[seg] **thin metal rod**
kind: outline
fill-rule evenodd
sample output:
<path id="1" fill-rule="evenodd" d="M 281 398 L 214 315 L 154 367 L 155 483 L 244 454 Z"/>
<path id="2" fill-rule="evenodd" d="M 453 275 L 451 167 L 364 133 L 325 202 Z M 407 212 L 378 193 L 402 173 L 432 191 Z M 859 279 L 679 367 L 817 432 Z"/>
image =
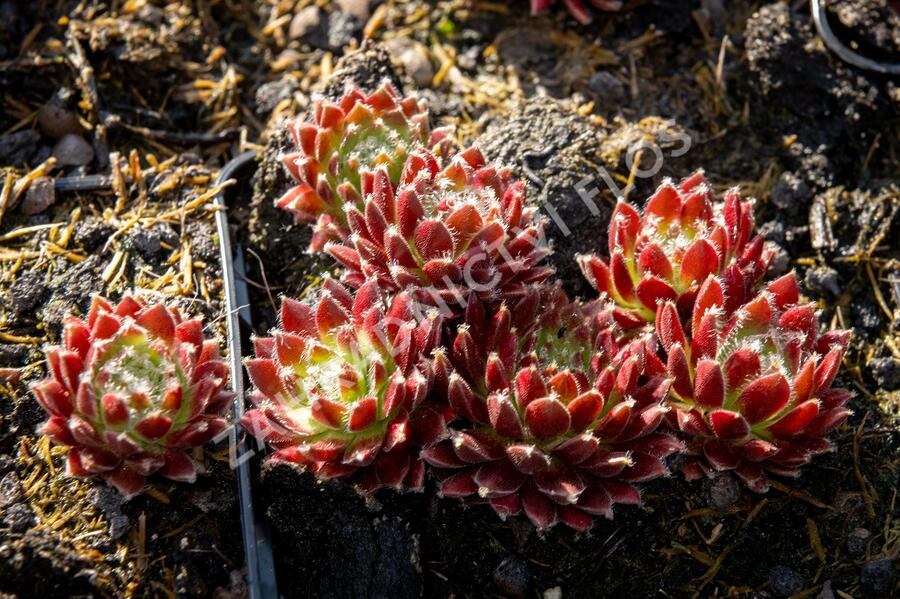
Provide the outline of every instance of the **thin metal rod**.
<path id="1" fill-rule="evenodd" d="M 829 24 L 824 0 L 810 0 L 813 19 L 818 32 L 828 47 L 844 61 L 860 68 L 887 75 L 895 75 L 900 74 L 900 64 L 894 63 L 882 63 L 863 56 L 855 52 L 843 44 L 835 35 Z"/>
<path id="2" fill-rule="evenodd" d="M 249 329 L 251 322 L 243 256 L 239 246 L 232 247 L 229 230 L 227 205 L 223 189 L 213 201 L 220 208 L 216 213 L 216 220 L 225 294 L 226 318 L 231 380 L 235 398 L 233 406 L 234 424 L 228 442 L 234 443 L 237 459 L 236 470 L 240 507 L 241 524 L 247 570 L 247 578 L 250 599 L 278 599 L 271 543 L 266 522 L 254 509 L 251 480 L 250 461 L 241 457 L 249 455 L 251 448 L 246 435 L 239 434 L 239 422 L 244 413 L 245 401 L 241 324 L 242 319 Z M 257 157 L 257 152 L 248 151 L 233 159 L 224 167 L 216 181 L 217 185 L 232 178 L 236 171 Z"/>

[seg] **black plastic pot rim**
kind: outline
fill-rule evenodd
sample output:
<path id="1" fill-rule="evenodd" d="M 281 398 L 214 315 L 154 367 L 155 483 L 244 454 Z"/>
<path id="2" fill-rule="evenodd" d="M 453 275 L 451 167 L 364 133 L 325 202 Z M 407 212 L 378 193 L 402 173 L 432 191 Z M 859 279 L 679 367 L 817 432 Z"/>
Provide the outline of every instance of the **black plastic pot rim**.
<path id="1" fill-rule="evenodd" d="M 214 204 L 219 208 L 215 216 L 224 284 L 228 352 L 232 390 L 236 393 L 233 405 L 233 424 L 228 439 L 237 481 L 242 535 L 244 546 L 247 584 L 250 599 L 278 599 L 278 595 L 271 540 L 266 520 L 254 507 L 250 459 L 243 459 L 253 451 L 247 434 L 241 432 L 239 423 L 245 409 L 245 376 L 242 362 L 243 354 L 242 323 L 245 331 L 250 331 L 252 322 L 249 307 L 249 296 L 245 276 L 245 264 L 242 250 L 239 244 L 233 244 L 230 235 L 225 190 L 221 190 L 214 199 Z M 216 180 L 217 185 L 240 176 L 238 172 L 257 158 L 257 152 L 248 150 L 227 163 Z"/>

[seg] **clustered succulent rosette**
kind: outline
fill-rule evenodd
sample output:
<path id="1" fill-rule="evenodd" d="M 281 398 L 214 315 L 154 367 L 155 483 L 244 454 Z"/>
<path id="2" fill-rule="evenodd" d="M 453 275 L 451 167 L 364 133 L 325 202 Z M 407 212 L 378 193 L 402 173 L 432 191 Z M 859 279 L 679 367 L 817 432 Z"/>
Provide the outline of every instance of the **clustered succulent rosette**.
<path id="1" fill-rule="evenodd" d="M 799 304 L 799 290 L 793 272 L 772 282 L 751 301 L 730 313 L 726 308 L 726 285 L 711 275 L 700 288 L 686 334 L 674 302 L 659 305 L 656 322 L 657 334 L 667 355 L 667 370 L 673 382 L 669 403 L 673 406 L 672 421 L 689 441 L 684 472 L 689 480 L 733 470 L 752 491 L 763 492 L 769 488 L 766 472 L 787 476 L 799 476 L 799 468 L 813 456 L 832 449 L 825 436 L 848 417 L 849 411 L 844 406 L 851 396 L 849 391 L 831 387 L 849 341 L 849 331 L 832 331 L 819 336 L 817 312 L 813 304 Z"/>
<path id="2" fill-rule="evenodd" d="M 361 173 L 377 168 L 383 168 L 393 184 L 397 185 L 408 156 L 420 149 L 430 150 L 440 156 L 446 155 L 450 146 L 450 129 L 442 128 L 431 130 L 425 104 L 413 97 L 401 97 L 393 86 L 386 82 L 370 95 L 355 88 L 348 90 L 337 103 L 322 99 L 315 102 L 311 121 L 290 123 L 289 130 L 298 149 L 284 156 L 283 162 L 297 183 L 276 201 L 276 205 L 293 213 L 298 222 L 315 223 L 310 250 L 320 251 L 326 241 L 346 239 L 351 234 L 346 213 L 349 206 L 364 209 Z"/>
<path id="3" fill-rule="evenodd" d="M 562 0 L 562 3 L 578 22 L 585 25 L 591 23 L 593 18 L 589 7 L 603 11 L 614 12 L 621 9 L 623 2 L 620 0 Z M 557 0 L 531 0 L 531 10 L 532 14 L 539 14 L 550 9 Z"/>
<path id="4" fill-rule="evenodd" d="M 726 294 L 726 310 L 733 311 L 752 297 L 753 289 L 764 275 L 773 257 L 773 251 L 765 246 L 761 235 L 752 237 L 754 223 L 751 203 L 741 199 L 737 189 L 728 190 L 722 204 L 715 203 L 712 190 L 701 170 L 675 185 L 667 179 L 646 202 L 643 217 L 631 204 L 620 202 L 613 213 L 609 229 L 609 261 L 594 255 L 579 256 L 578 260 L 584 274 L 594 288 L 610 297 L 616 304 L 615 317 L 623 327 L 637 327 L 654 320 L 659 302 L 673 301 L 683 316 L 689 315 L 699 287 L 710 274 L 720 275 Z"/>
<path id="5" fill-rule="evenodd" d="M 256 408 L 245 414 L 242 425 L 258 438 L 278 449 L 271 458 L 304 466 L 321 479 L 346 478 L 367 492 L 383 487 L 421 489 L 425 470 L 418 449 L 438 441 L 445 434 L 444 411 L 426 400 L 435 376 L 429 355 L 440 340 L 441 318 L 433 311 L 419 321 L 414 318 L 413 307 L 406 293 L 385 299 L 375 281 L 366 282 L 354 295 L 332 279 L 326 279 L 317 301 L 313 306 L 285 297 L 282 302 L 280 327 L 270 337 L 254 339 L 256 357 L 245 364 L 255 388 L 251 399 Z"/>
<path id="6" fill-rule="evenodd" d="M 543 231 L 543 223 L 525 203 L 525 185 L 519 181 L 513 181 L 509 169 L 488 165 L 478 148 L 470 148 L 452 157 L 443 169 L 431 152 L 420 150 L 409 156 L 396 187 L 385 167 L 361 174 L 365 209 L 349 208 L 347 212 L 351 235 L 348 241 L 328 243 L 324 249 L 345 266 L 343 280 L 355 288 L 373 276 L 386 293 L 409 290 L 418 302 L 452 308 L 465 306 L 469 292 L 486 299 L 499 300 L 521 297 L 532 284 L 545 282 L 553 270 L 540 262 L 550 253 Z"/>
<path id="7" fill-rule="evenodd" d="M 440 484 L 441 494 L 454 497 L 478 496 L 486 500 L 501 517 L 523 512 L 539 530 L 561 522 L 578 531 L 592 527 L 594 515 L 612 516 L 613 504 L 638 504 L 641 498 L 634 484 L 668 474 L 663 458 L 681 449 L 681 443 L 668 434 L 656 432 L 666 410 L 664 402 L 669 383 L 649 337 L 638 338 L 619 348 L 618 328 L 603 307 L 595 302 L 583 306 L 568 301 L 558 288 L 550 288 L 538 315 L 538 302 L 532 297 L 523 298 L 512 310 L 503 306 L 489 314 L 478 301 L 470 303 L 453 343 L 449 359 L 453 366 L 446 393 L 451 406 L 462 419 L 451 431 L 449 438 L 423 451 L 423 458 L 435 468 L 457 470 Z"/>
<path id="8" fill-rule="evenodd" d="M 228 369 L 220 358 L 218 342 L 205 339 L 200 319 L 184 319 L 178 311 L 161 303 L 151 304 L 136 296 L 125 296 L 116 306 L 97 295 L 85 321 L 69 315 L 64 322 L 63 345 L 46 348 L 49 377 L 31 386 L 35 397 L 50 417 L 41 430 L 56 444 L 68 446 L 67 473 L 81 477 L 100 476 L 129 498 L 141 492 L 146 477 L 156 473 L 177 481 L 194 481 L 197 467 L 188 452 L 209 441 L 228 426 L 222 413 L 233 395 L 224 390 Z"/>

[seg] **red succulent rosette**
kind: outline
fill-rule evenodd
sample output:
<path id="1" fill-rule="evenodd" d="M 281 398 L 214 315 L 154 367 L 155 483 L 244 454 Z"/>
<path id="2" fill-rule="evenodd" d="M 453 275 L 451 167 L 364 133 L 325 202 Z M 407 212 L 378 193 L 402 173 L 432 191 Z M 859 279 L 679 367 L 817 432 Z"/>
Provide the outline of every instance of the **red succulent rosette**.
<path id="1" fill-rule="evenodd" d="M 45 348 L 50 376 L 32 386 L 33 393 L 50 417 L 41 430 L 58 445 L 69 446 L 67 472 L 80 477 L 100 476 L 129 498 L 141 492 L 146 477 L 156 473 L 174 480 L 192 482 L 196 476 L 196 465 L 187 453 L 209 441 L 228 426 L 222 414 L 233 395 L 224 390 L 229 369 L 220 358 L 218 341 L 205 340 L 200 319 L 183 319 L 178 310 L 160 303 L 150 304 L 138 297 L 126 296 L 116 305 L 95 295 L 86 321 L 69 315 L 64 321 L 63 345 Z"/>
<path id="2" fill-rule="evenodd" d="M 321 98 L 314 103 L 311 120 L 291 123 L 288 128 L 298 149 L 284 156 L 283 162 L 297 183 L 276 201 L 276 205 L 292 212 L 298 222 L 315 223 L 310 250 L 320 251 L 326 241 L 346 239 L 350 233 L 346 212 L 350 205 L 363 210 L 362 172 L 383 167 L 393 185 L 397 184 L 407 158 L 417 150 L 426 149 L 444 157 L 449 151 L 451 128 L 431 129 L 426 105 L 414 97 L 402 97 L 390 83 L 385 82 L 374 93 L 366 94 L 357 88 L 349 89 L 337 103 Z"/>
<path id="3" fill-rule="evenodd" d="M 446 434 L 444 411 L 426 399 L 434 377 L 430 354 L 440 341 L 441 319 L 434 310 L 417 321 L 415 308 L 405 293 L 386 300 L 375 281 L 366 282 L 354 294 L 332 279 L 326 279 L 317 301 L 312 306 L 286 297 L 282 301 L 280 327 L 272 332 L 272 336 L 255 340 L 256 357 L 245 364 L 255 388 L 251 399 L 256 408 L 244 415 L 243 426 L 276 449 L 271 459 L 300 464 L 321 479 L 346 478 L 367 492 L 384 487 L 419 490 L 423 486 L 424 466 L 418 455 L 419 448 L 436 442 Z"/>
<path id="4" fill-rule="evenodd" d="M 656 317 L 657 334 L 667 357 L 667 369 L 673 381 L 670 399 L 672 423 L 688 437 L 688 455 L 683 471 L 689 480 L 726 471 L 733 471 L 756 493 L 768 489 L 767 472 L 798 477 L 800 467 L 809 462 L 812 456 L 832 449 L 825 435 L 845 420 L 850 412 L 844 407 L 852 393 L 832 386 L 849 341 L 850 331 L 833 331 L 818 335 L 818 318 L 814 304 L 799 304 L 799 289 L 793 272 L 772 282 L 749 303 L 730 313 L 726 308 L 726 285 L 711 275 L 699 290 L 686 333 L 673 302 L 661 304 Z"/>
<path id="5" fill-rule="evenodd" d="M 454 341 L 450 358 L 455 369 L 447 378 L 447 397 L 452 408 L 463 419 L 451 431 L 448 439 L 422 451 L 424 459 L 434 467 L 459 471 L 443 480 L 440 489 L 444 496 L 485 498 L 502 518 L 522 511 L 539 530 L 562 522 L 578 531 L 591 528 L 595 514 L 612 517 L 613 504 L 638 504 L 641 497 L 635 484 L 668 474 L 663 458 L 683 448 L 674 437 L 656 431 L 667 409 L 664 402 L 669 385 L 664 366 L 655 355 L 651 337 L 637 338 L 620 347 L 619 330 L 607 311 L 597 301 L 583 306 L 569 302 L 558 288 L 553 288 L 538 317 L 534 297 L 523 298 L 512 310 L 503 306 L 488 315 L 478 301 L 471 302 Z"/>
<path id="6" fill-rule="evenodd" d="M 764 275 L 773 257 L 773 252 L 765 246 L 762 236 L 751 237 L 754 225 L 751 202 L 742 201 L 736 188 L 728 191 L 722 204 L 715 204 L 712 190 L 701 170 L 677 184 L 667 181 L 648 199 L 642 216 L 628 203 L 620 202 L 614 211 L 609 230 L 609 261 L 594 255 L 579 256 L 578 260 L 584 274 L 594 288 L 610 297 L 616 303 L 615 318 L 625 327 L 637 327 L 654 320 L 659 302 L 673 301 L 682 315 L 689 315 L 699 287 L 710 274 L 720 275 L 726 294 L 726 310 L 733 310 L 750 299 L 755 286 Z"/>
<path id="7" fill-rule="evenodd" d="M 349 208 L 347 213 L 351 235 L 348 241 L 328 243 L 325 249 L 347 268 L 342 279 L 354 288 L 373 276 L 387 294 L 408 290 L 418 302 L 443 305 L 461 313 L 471 292 L 491 301 L 521 297 L 532 284 L 544 282 L 553 270 L 540 262 L 550 253 L 543 232 L 543 224 L 525 204 L 525 185 L 512 180 L 509 169 L 488 165 L 478 148 L 470 148 L 453 157 L 442 169 L 434 155 L 425 151 L 417 151 L 406 162 L 398 186 L 393 185 L 385 167 L 362 173 L 363 209 Z"/>

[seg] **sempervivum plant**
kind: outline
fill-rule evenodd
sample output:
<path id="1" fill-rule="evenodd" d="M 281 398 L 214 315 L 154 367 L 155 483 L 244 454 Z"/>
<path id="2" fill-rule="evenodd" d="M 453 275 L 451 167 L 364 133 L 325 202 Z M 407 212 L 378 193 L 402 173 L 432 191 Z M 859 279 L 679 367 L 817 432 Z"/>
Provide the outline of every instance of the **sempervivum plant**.
<path id="1" fill-rule="evenodd" d="M 449 149 L 450 129 L 430 129 L 429 115 L 424 103 L 413 97 L 403 98 L 390 83 L 385 83 L 369 95 L 356 88 L 348 90 L 337 103 L 322 99 L 314 103 L 312 121 L 291 123 L 289 129 L 299 149 L 286 155 L 282 160 L 298 184 L 276 201 L 276 205 L 293 212 L 298 222 L 315 223 L 310 250 L 318 251 L 328 239 L 345 239 L 349 234 L 346 210 L 350 205 L 362 209 L 361 171 L 384 167 L 393 184 L 397 184 L 408 155 L 419 149 L 430 149 L 442 157 Z"/>
<path id="2" fill-rule="evenodd" d="M 540 263 L 549 252 L 543 233 L 543 222 L 536 217 L 534 209 L 525 206 L 525 185 L 511 180 L 510 170 L 488 165 L 478 148 L 470 148 L 454 156 L 443 169 L 431 152 L 417 151 L 407 160 L 397 186 L 392 185 L 391 175 L 384 166 L 362 174 L 362 188 L 366 203 L 361 209 L 350 207 L 347 213 L 352 236 L 345 242 L 327 244 L 325 249 L 347 268 L 343 280 L 355 288 L 373 276 L 387 293 L 409 290 L 417 301 L 433 305 L 443 303 L 464 305 L 470 291 L 485 299 L 504 299 L 521 297 L 532 284 L 546 281 L 553 269 Z"/>
<path id="3" fill-rule="evenodd" d="M 440 339 L 441 321 L 434 311 L 417 323 L 408 295 L 401 293 L 388 302 L 373 280 L 363 285 L 354 295 L 334 280 L 326 279 L 317 302 L 312 306 L 285 297 L 281 306 L 281 325 L 271 337 L 255 339 L 256 357 L 245 364 L 256 389 L 250 397 L 257 409 L 247 412 L 242 423 L 251 433 L 278 449 L 271 458 L 303 465 L 321 479 L 347 478 L 368 492 L 382 487 L 421 489 L 425 472 L 417 448 L 433 443 L 445 435 L 444 414 L 424 401 L 434 378 L 429 355 Z"/>
<path id="4" fill-rule="evenodd" d="M 562 0 L 562 2 L 575 19 L 582 24 L 588 24 L 593 20 L 589 6 L 604 11 L 616 11 L 620 10 L 623 4 L 621 0 Z M 556 0 L 531 0 L 531 8 L 532 14 L 538 14 L 547 10 L 553 5 Z"/>
<path id="5" fill-rule="evenodd" d="M 684 472 L 689 480 L 731 469 L 753 490 L 761 493 L 769 487 L 766 472 L 797 477 L 800 468 L 813 456 L 832 448 L 825 435 L 845 420 L 849 412 L 844 406 L 852 394 L 832 386 L 849 340 L 849 331 L 834 331 L 818 335 L 818 317 L 813 304 L 799 304 L 799 290 L 793 273 L 772 282 L 751 301 L 733 312 L 724 311 L 726 288 L 716 277 L 709 277 L 698 292 L 687 336 L 672 301 L 659 306 L 656 323 L 658 337 L 667 355 L 667 368 L 673 383 L 669 401 L 674 409 L 670 417 L 689 440 Z"/>
<path id="6" fill-rule="evenodd" d="M 459 327 L 449 358 L 454 366 L 446 392 L 451 407 L 466 423 L 451 431 L 449 438 L 423 451 L 423 458 L 437 468 L 458 470 L 442 482 L 440 489 L 444 496 L 485 498 L 502 518 L 523 511 L 536 527 L 544 530 L 560 521 L 577 530 L 590 529 L 594 515 L 612 516 L 613 504 L 637 504 L 641 498 L 634 484 L 668 474 L 662 459 L 681 448 L 679 441 L 656 430 L 667 410 L 663 402 L 669 386 L 663 363 L 656 357 L 649 337 L 642 337 L 619 348 L 618 330 L 610 316 L 597 301 L 583 306 L 570 302 L 555 288 L 537 316 L 537 302 L 528 296 L 511 309 L 502 306 L 488 317 L 478 302 L 469 303 L 464 324 Z M 522 327 L 521 336 L 514 325 L 536 321 L 535 325 Z"/>
<path id="7" fill-rule="evenodd" d="M 751 237 L 753 226 L 752 204 L 741 200 L 737 189 L 728 190 L 723 204 L 715 203 L 712 191 L 702 172 L 698 171 L 675 186 L 668 180 L 648 199 L 642 216 L 628 203 L 620 202 L 614 211 L 609 228 L 609 261 L 592 255 L 578 257 L 583 273 L 597 290 L 608 295 L 616 304 L 615 317 L 624 327 L 635 327 L 654 320 L 658 303 L 673 300 L 683 317 L 689 315 L 698 289 L 710 274 L 720 275 L 726 292 L 726 309 L 733 310 L 750 299 L 754 287 L 764 275 L 774 254 L 765 245 L 762 236 Z"/>
<path id="8" fill-rule="evenodd" d="M 178 311 L 163 304 L 149 304 L 137 297 L 125 296 L 116 306 L 101 297 L 94 298 L 86 321 L 69 315 L 64 322 L 63 345 L 45 349 L 50 376 L 32 386 L 34 395 L 50 417 L 41 430 L 57 444 L 68 446 L 67 473 L 80 477 L 101 476 L 128 498 L 140 492 L 147 476 L 156 473 L 178 481 L 194 481 L 197 467 L 187 452 L 208 442 L 228 425 L 221 414 L 233 395 L 223 389 L 227 379 L 227 367 L 219 357 L 218 342 L 205 339 L 199 319 L 184 319 Z"/>

